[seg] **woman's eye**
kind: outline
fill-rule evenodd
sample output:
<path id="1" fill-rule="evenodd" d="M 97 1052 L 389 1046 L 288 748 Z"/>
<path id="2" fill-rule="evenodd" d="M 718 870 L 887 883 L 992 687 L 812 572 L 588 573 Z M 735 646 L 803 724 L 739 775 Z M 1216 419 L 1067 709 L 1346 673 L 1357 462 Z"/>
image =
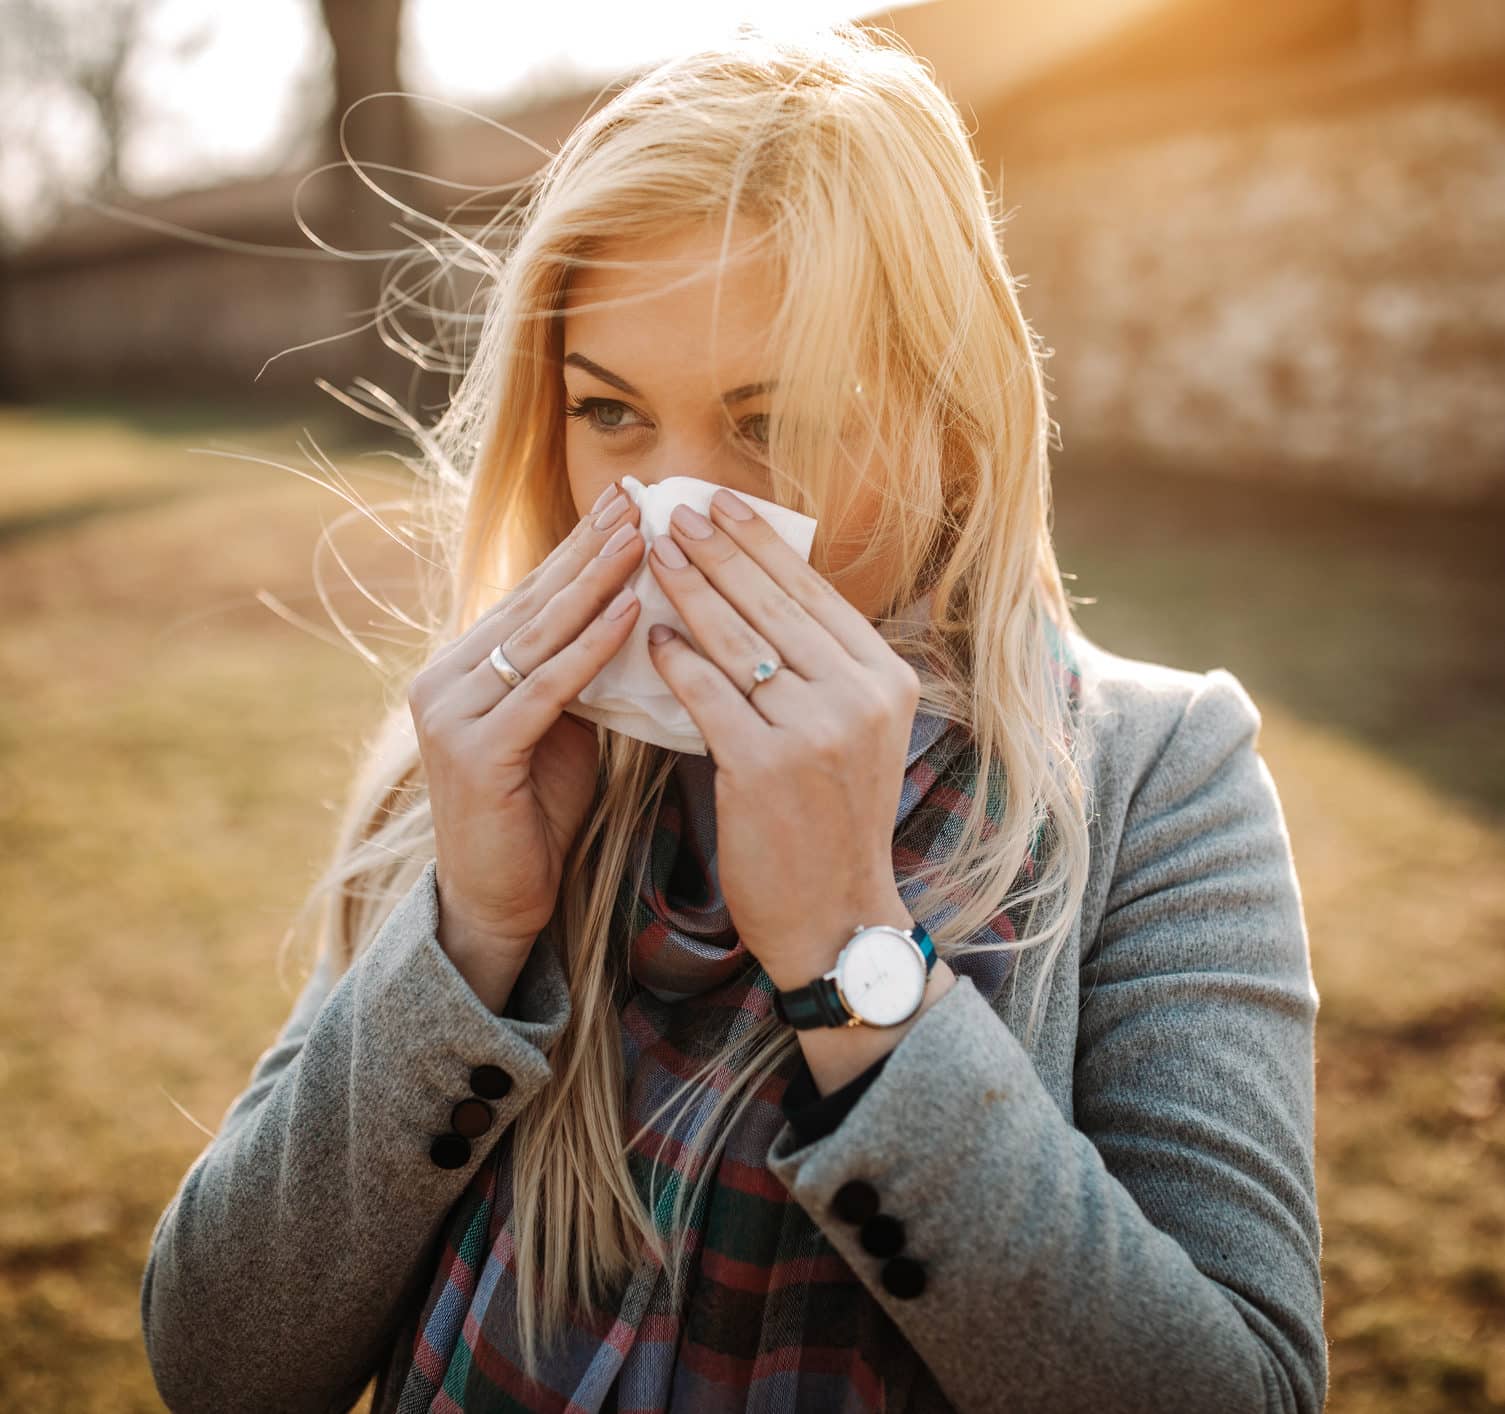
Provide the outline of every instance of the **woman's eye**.
<path id="1" fill-rule="evenodd" d="M 620 426 L 627 409 L 622 403 L 597 403 L 594 407 L 596 419 L 602 426 L 611 427 Z"/>
<path id="2" fill-rule="evenodd" d="M 634 414 L 629 406 L 617 400 L 591 397 L 567 401 L 564 410 L 567 417 L 584 421 L 598 430 L 607 433 L 631 429 L 642 424 L 628 420 Z M 746 417 L 739 425 L 739 434 L 747 441 L 766 449 L 769 435 L 769 415 L 765 413 Z"/>
<path id="3" fill-rule="evenodd" d="M 622 420 L 624 415 L 632 411 L 625 404 L 615 400 L 596 398 L 586 398 L 581 400 L 568 402 L 565 408 L 566 416 L 584 420 L 605 433 L 628 429 L 632 424 Z"/>

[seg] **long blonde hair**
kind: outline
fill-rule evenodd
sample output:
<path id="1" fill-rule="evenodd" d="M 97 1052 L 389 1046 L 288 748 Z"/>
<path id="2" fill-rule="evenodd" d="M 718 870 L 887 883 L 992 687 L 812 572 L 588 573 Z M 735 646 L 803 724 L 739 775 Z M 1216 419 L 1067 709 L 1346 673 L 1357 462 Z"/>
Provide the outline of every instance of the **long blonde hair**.
<path id="1" fill-rule="evenodd" d="M 921 709 L 967 725 L 975 741 L 980 777 L 959 839 L 941 866 L 912 875 L 925 886 L 911 908 L 924 921 L 944 901 L 957 911 L 933 932 L 940 954 L 953 957 L 1004 908 L 1027 904 L 1030 928 L 970 951 L 1046 948 L 1027 1028 L 1032 1040 L 1047 981 L 1084 893 L 1088 856 L 1081 759 L 1051 655 L 1052 635 L 1076 632 L 1051 541 L 1047 396 L 1041 356 L 1001 250 L 1003 220 L 957 112 L 924 64 L 888 31 L 841 24 L 791 37 L 745 26 L 723 44 L 681 55 L 636 76 L 578 125 L 561 148 L 491 222 L 422 242 L 444 278 L 485 286 L 484 316 L 458 362 L 448 407 L 430 430 L 399 416 L 418 444 L 408 516 L 432 537 L 423 656 L 450 642 L 557 545 L 576 519 L 562 453 L 561 320 L 569 279 L 617 242 L 712 223 L 726 257 L 774 261 L 783 295 L 768 317 L 774 358 L 769 451 L 776 500 L 819 519 L 811 563 L 828 575 L 829 532 L 850 510 L 858 466 L 881 480 L 877 516 L 848 575 L 880 572 L 885 610 L 873 621 L 895 646 L 923 654 Z M 634 1187 L 622 1141 L 625 1078 L 617 1023 L 626 947 L 610 926 L 636 822 L 657 807 L 675 754 L 598 727 L 601 768 L 596 801 L 567 863 L 555 915 L 534 946 L 555 948 L 568 978 L 572 1018 L 551 1055 L 552 1082 L 514 1121 L 514 1220 L 524 1367 L 535 1373 L 538 1342 L 628 1274 L 645 1244 L 678 1277 L 684 1220 L 742 1110 L 798 1042 L 774 1017 L 728 1044 L 657 1113 L 683 1113 L 710 1075 L 736 1078 L 687 1150 L 666 1236 Z M 309 897 L 319 900 L 320 944 L 342 968 L 367 945 L 434 852 L 432 821 L 412 721 L 404 701 L 367 740 L 331 861 Z M 1048 848 L 1024 891 L 1011 893 L 1037 831 L 1049 823 Z M 896 613 L 928 590 L 931 618 L 917 623 Z M 734 250 L 729 236 L 736 216 L 752 216 L 752 237 Z M 1002 828 L 987 821 L 988 800 L 1007 783 Z M 449 344 L 431 349 L 431 368 L 453 354 Z"/>

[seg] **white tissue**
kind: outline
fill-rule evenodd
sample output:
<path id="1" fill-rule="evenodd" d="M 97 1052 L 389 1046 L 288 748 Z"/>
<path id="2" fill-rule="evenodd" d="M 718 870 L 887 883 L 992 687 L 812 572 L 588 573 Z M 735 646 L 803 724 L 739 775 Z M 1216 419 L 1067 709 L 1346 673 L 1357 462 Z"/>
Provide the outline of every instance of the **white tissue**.
<path id="1" fill-rule="evenodd" d="M 567 708 L 574 716 L 670 749 L 701 755 L 708 754 L 704 739 L 694 721 L 653 665 L 647 640 L 648 629 L 655 623 L 669 623 L 700 652 L 700 645 L 661 588 L 645 553 L 639 568 L 628 581 L 641 603 L 633 628 L 625 643 Z M 720 484 L 686 476 L 672 476 L 649 486 L 630 476 L 619 478 L 623 490 L 640 510 L 640 530 L 650 550 L 655 536 L 669 533 L 669 515 L 677 504 L 686 504 L 710 518 L 709 502 Z M 817 522 L 813 518 L 757 497 L 738 492 L 807 563 Z M 749 686 L 754 664 L 747 664 Z"/>

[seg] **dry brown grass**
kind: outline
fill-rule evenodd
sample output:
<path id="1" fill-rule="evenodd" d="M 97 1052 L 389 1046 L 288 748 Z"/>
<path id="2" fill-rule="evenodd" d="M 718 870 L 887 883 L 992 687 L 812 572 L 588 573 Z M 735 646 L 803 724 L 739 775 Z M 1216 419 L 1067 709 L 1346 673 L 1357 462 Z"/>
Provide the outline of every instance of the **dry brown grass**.
<path id="1" fill-rule="evenodd" d="M 276 470 L 187 454 L 184 447 L 232 443 L 302 465 L 291 426 L 210 430 L 9 411 L 0 415 L 7 474 L 0 492 L 0 676 L 1 894 L 10 917 L 0 1116 L 11 1139 L 0 1159 L 0 1408 L 87 1414 L 159 1409 L 141 1347 L 137 1294 L 151 1226 L 206 1137 L 176 1106 L 212 1130 L 286 1013 L 298 977 L 277 974 L 276 948 L 325 852 L 356 739 L 377 717 L 376 678 L 350 655 L 300 633 L 253 600 L 263 587 L 321 622 L 308 567 L 317 524 L 338 509 L 329 495 Z M 1058 476 L 1058 540 L 1090 633 L 1118 651 L 1191 667 L 1227 666 L 1241 676 L 1265 714 L 1261 744 L 1283 795 L 1303 885 L 1320 995 L 1318 1148 L 1335 1412 L 1505 1409 L 1505 1109 L 1505 790 L 1499 734 L 1500 571 L 1477 548 L 1488 528 L 1338 513 L 1288 497 L 1258 500 L 1082 464 Z M 344 536 L 364 578 L 401 573 L 401 564 L 374 534 Z M 396 464 L 375 460 L 365 487 L 378 496 Z M 369 615 L 347 592 L 340 607 L 359 626 Z"/>

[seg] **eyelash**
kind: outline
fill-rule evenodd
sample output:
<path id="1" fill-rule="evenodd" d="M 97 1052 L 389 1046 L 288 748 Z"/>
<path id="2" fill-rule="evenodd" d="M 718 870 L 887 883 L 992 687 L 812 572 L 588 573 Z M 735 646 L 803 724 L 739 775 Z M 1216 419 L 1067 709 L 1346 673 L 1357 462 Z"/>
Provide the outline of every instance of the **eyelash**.
<path id="1" fill-rule="evenodd" d="M 597 409 L 606 407 L 627 409 L 627 405 L 619 400 L 589 397 L 581 399 L 567 399 L 564 410 L 566 417 L 582 420 L 599 432 L 606 434 L 620 433 L 633 430 L 632 425 L 611 426 L 600 423 L 594 415 Z M 762 419 L 766 425 L 767 414 L 756 414 L 745 420 L 750 422 Z M 750 437 L 745 439 L 761 446 L 766 446 L 766 435 L 762 439 Z"/>

